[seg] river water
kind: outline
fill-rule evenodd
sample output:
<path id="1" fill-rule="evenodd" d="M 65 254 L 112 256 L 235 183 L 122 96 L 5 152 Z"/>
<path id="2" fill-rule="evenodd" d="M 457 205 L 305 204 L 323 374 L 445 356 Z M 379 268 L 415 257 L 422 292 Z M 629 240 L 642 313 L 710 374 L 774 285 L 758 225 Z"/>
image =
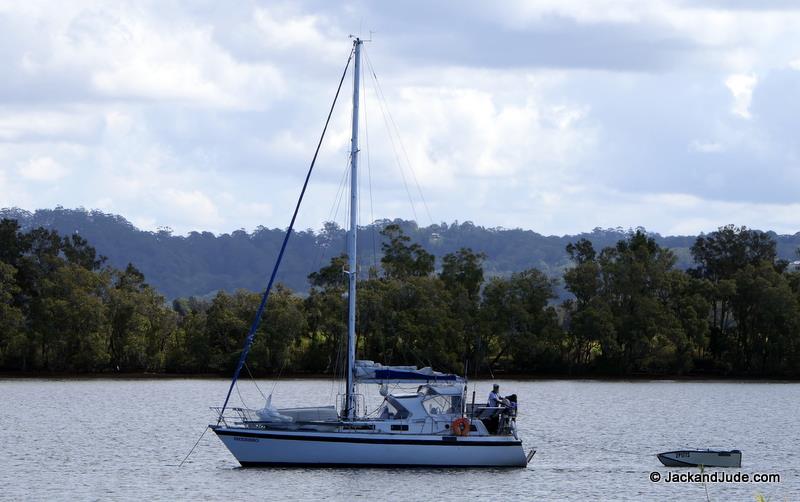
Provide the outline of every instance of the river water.
<path id="1" fill-rule="evenodd" d="M 760 493 L 772 501 L 800 500 L 800 383 L 635 381 L 501 381 L 501 393 L 517 393 L 520 405 L 519 428 L 526 447 L 538 449 L 532 463 L 525 469 L 371 469 L 241 468 L 210 430 L 181 469 L 177 466 L 213 417 L 207 406 L 220 404 L 229 384 L 226 380 L 196 379 L 68 380 L 0 379 L 0 500 L 302 500 L 443 500 L 755 500 Z M 780 483 L 651 483 L 649 474 L 699 472 L 662 467 L 654 453 L 686 447 L 740 449 L 743 453 L 742 469 L 724 469 L 725 473 L 780 474 Z M 273 403 L 280 407 L 330 403 L 338 389 L 329 380 L 282 380 L 274 389 Z M 242 399 L 252 406 L 264 403 L 252 381 L 241 385 Z M 490 391 L 490 382 L 475 382 L 479 401 Z M 273 381 L 258 382 L 265 394 L 273 390 Z"/>

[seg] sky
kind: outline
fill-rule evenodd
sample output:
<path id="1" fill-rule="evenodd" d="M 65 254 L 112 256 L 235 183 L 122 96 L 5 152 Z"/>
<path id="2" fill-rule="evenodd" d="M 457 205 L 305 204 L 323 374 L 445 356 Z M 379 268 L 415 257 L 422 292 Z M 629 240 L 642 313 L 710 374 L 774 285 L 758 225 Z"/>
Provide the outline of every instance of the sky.
<path id="1" fill-rule="evenodd" d="M 521 228 L 558 235 L 608 228 L 641 226 L 664 235 L 705 233 L 729 223 L 785 233 L 800 232 L 800 3 L 795 1 L 563 0 L 484 2 L 248 1 L 0 1 L 0 207 L 96 209 L 121 215 L 142 229 L 171 228 L 176 233 L 287 226 L 355 34 L 366 38 L 360 145 L 360 223 L 382 218 L 415 218 L 421 225 L 468 220 L 488 227 Z M 346 206 L 340 191 L 348 160 L 352 82 L 347 78 L 298 220 L 298 228 L 320 228 L 324 221 L 345 222 Z"/>

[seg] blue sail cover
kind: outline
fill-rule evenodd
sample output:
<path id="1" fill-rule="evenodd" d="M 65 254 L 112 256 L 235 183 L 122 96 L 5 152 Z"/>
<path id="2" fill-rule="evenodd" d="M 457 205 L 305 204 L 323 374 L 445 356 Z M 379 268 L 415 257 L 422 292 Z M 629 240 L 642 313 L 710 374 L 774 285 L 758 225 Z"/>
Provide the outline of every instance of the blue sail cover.
<path id="1" fill-rule="evenodd" d="M 434 371 L 430 367 L 418 368 L 415 366 L 387 366 L 371 361 L 365 361 L 356 361 L 355 368 L 355 381 L 362 383 L 429 383 L 433 382 L 448 383 L 464 382 L 465 381 L 461 376 Z"/>

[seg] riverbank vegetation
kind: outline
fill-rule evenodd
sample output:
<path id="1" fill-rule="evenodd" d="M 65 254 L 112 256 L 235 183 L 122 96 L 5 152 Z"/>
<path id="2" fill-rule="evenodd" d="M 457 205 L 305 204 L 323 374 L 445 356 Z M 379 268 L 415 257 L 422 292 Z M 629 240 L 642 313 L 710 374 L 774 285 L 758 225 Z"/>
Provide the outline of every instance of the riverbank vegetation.
<path id="1" fill-rule="evenodd" d="M 533 268 L 503 277 L 484 277 L 485 254 L 464 248 L 444 256 L 440 261 L 405 235 L 398 225 L 386 225 L 381 262 L 360 273 L 357 330 L 359 336 L 358 357 L 393 364 L 432 365 L 438 369 L 484 375 L 500 373 L 597 376 L 686 375 L 792 378 L 800 377 L 800 274 L 776 256 L 776 244 L 768 234 L 730 225 L 696 239 L 690 251 L 696 266 L 687 270 L 677 269 L 675 255 L 642 231 L 633 231 L 614 245 L 597 250 L 584 238 L 566 246 L 572 264 L 558 281 Z M 211 299 L 183 298 L 168 304 L 133 264 L 122 270 L 108 266 L 91 245 L 77 234 L 65 237 L 43 227 L 24 232 L 13 219 L 0 221 L 0 370 L 6 372 L 88 372 L 231 373 L 261 296 L 251 291 L 219 292 Z M 340 371 L 346 328 L 346 256 L 340 255 L 309 276 L 310 292 L 300 296 L 282 285 L 273 290 L 247 364 L 254 375 L 282 372 L 319 374 Z M 555 291 L 560 284 L 571 294 L 567 300 L 558 300 Z"/>

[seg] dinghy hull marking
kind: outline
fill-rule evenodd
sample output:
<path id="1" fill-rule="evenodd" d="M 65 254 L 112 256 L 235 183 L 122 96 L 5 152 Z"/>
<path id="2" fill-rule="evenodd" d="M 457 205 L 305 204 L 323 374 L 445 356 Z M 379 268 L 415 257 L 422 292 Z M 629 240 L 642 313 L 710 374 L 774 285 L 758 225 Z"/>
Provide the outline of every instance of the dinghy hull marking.
<path id="1" fill-rule="evenodd" d="M 657 454 L 657 457 L 662 464 L 668 467 L 697 467 L 701 465 L 708 467 L 732 467 L 737 468 L 741 467 L 741 452 L 736 450 L 730 451 L 701 451 L 686 450 L 682 451 L 674 451 Z"/>

